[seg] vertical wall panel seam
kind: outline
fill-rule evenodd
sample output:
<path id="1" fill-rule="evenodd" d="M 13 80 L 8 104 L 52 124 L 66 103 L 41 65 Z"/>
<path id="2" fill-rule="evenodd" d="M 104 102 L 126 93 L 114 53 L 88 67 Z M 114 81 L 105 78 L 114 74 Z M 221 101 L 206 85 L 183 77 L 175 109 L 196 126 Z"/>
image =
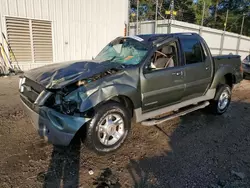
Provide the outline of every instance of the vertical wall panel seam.
<path id="1" fill-rule="evenodd" d="M 80 4 L 79 7 L 80 5 L 79 19 L 80 26 L 79 29 L 80 37 L 81 35 L 80 45 L 81 49 L 80 47 L 80 59 L 82 59 L 82 53 L 83 49 L 82 51 L 83 44 L 82 46 L 83 42 L 83 40 L 82 42 L 83 38 L 81 34 L 82 28 L 83 27 L 82 14 L 83 11 L 81 11 L 83 7 L 82 6 L 82 0 L 80 0 Z"/>
<path id="2" fill-rule="evenodd" d="M 10 15 L 10 9 L 9 4 L 9 0 L 7 0 L 7 5 L 8 15 Z"/>
<path id="3" fill-rule="evenodd" d="M 73 5 L 74 9 L 73 13 L 74 11 L 74 37 L 75 45 L 74 43 L 75 48 L 74 53 L 75 51 L 74 59 L 78 59 L 76 58 L 77 56 L 77 51 L 76 53 L 77 49 L 77 39 L 76 41 L 77 37 L 77 26 L 76 28 L 77 24 L 77 8 L 76 3 L 77 5 L 77 0 L 75 0 L 75 4 Z"/>
<path id="4" fill-rule="evenodd" d="M 59 58 L 58 56 L 58 52 L 59 48 L 58 43 L 58 36 L 56 39 L 55 29 L 56 31 L 55 27 L 56 29 L 56 24 L 58 24 L 58 23 L 55 19 L 55 10 L 56 12 L 55 7 L 56 7 L 55 4 L 55 0 L 54 2 L 53 1 L 49 1 L 54 3 L 54 4 L 52 12 L 53 10 L 52 14 L 53 16 L 53 34 L 54 38 L 53 36 L 55 43 L 55 50 L 54 48 L 55 58 L 57 62 Z"/>
<path id="5" fill-rule="evenodd" d="M 52 21 L 51 22 L 51 27 L 52 41 L 52 53 L 53 57 L 52 58 L 54 63 L 55 61 L 55 56 L 56 58 L 55 53 L 55 47 L 56 49 L 55 44 L 55 40 L 54 36 L 55 38 L 54 34 L 55 36 L 54 31 L 54 20 L 52 19 L 50 13 L 51 15 L 50 8 L 50 1 L 52 0 L 48 0 L 48 20 Z"/>
<path id="6" fill-rule="evenodd" d="M 18 4 L 17 1 L 19 0 L 16 0 L 16 6 L 17 12 L 17 16 L 21 16 L 19 14 Z"/>
<path id="7" fill-rule="evenodd" d="M 72 38 L 71 40 L 70 33 L 70 15 L 69 4 L 69 0 L 67 0 L 68 4 L 68 41 L 69 39 L 68 43 L 69 57 L 70 60 L 72 56 L 70 52 L 71 49 L 70 49 Z"/>
<path id="8" fill-rule="evenodd" d="M 94 31 L 95 31 L 94 33 L 96 36 L 93 37 L 97 38 L 97 41 L 96 39 L 95 41 L 94 50 L 92 45 L 92 50 L 91 54 L 94 55 L 93 52 L 93 50 L 95 54 L 96 53 L 96 49 L 97 45 L 98 42 L 98 37 L 95 37 L 99 35 L 97 35 L 97 26 L 99 16 L 97 16 L 97 10 L 98 12 L 97 6 L 99 6 L 97 2 L 98 1 L 94 1 L 96 2 L 95 7 L 95 16 Z"/>
<path id="9" fill-rule="evenodd" d="M 27 4 L 26 0 L 24 0 L 25 13 L 25 16 L 28 17 L 27 14 Z"/>
<path id="10" fill-rule="evenodd" d="M 86 0 L 84 4 L 85 7 L 84 12 L 85 12 L 84 16 L 85 20 L 85 26 L 84 31 L 83 31 L 85 36 L 84 47 L 85 54 L 86 54 L 87 48 L 87 42 L 86 44 L 87 38 L 87 25 L 88 27 L 87 18 L 87 9 Z M 86 57 L 86 55 L 82 55 L 84 56 L 85 59 Z"/>
<path id="11" fill-rule="evenodd" d="M 65 34 L 64 36 L 65 33 L 63 28 L 62 31 L 63 40 L 62 43 L 63 41 L 62 47 L 63 45 L 63 58 L 65 61 L 66 58 L 65 57 L 67 56 L 65 50 Z M 61 0 L 61 10 L 62 8 L 61 13 L 61 22 L 63 25 L 63 1 Z"/>
<path id="12" fill-rule="evenodd" d="M 64 26 L 63 21 L 63 0 L 60 0 L 61 6 L 61 11 L 60 9 L 61 15 L 60 13 L 61 17 L 60 15 L 61 18 L 61 22 L 62 26 L 61 24 L 62 30 L 62 42 L 61 46 L 62 46 L 63 60 L 65 60 L 65 49 L 64 45 L 65 45 L 64 31 L 63 24 Z"/>
<path id="13" fill-rule="evenodd" d="M 73 44 L 73 56 L 75 60 L 76 52 L 76 42 L 75 29 L 76 31 L 75 24 L 75 16 L 76 18 L 75 13 L 75 7 L 72 3 L 72 5 L 73 11 L 72 9 L 73 15 L 73 19 L 72 20 L 73 24 L 72 35 L 74 32 L 74 36 L 72 36 L 73 38 L 74 43 Z"/>
<path id="14" fill-rule="evenodd" d="M 92 32 L 91 28 L 92 30 L 92 24 L 90 20 L 92 18 L 92 14 L 91 9 L 92 11 L 91 7 L 92 3 L 90 3 L 90 9 L 87 11 L 89 11 L 89 15 L 91 16 L 89 20 L 86 21 L 89 23 L 89 27 L 87 32 L 87 26 L 86 29 L 87 36 L 86 41 L 87 39 L 86 43 L 87 45 L 86 44 L 85 57 L 86 57 L 89 51 L 90 47 L 89 42 L 90 44 L 90 36 L 91 38 L 90 29 Z"/>
<path id="15" fill-rule="evenodd" d="M 103 41 L 107 41 L 108 40 L 107 37 L 108 39 L 107 35 L 108 31 L 107 32 L 108 19 L 105 19 L 105 40 Z M 106 5 L 105 10 L 105 15 L 109 15 L 108 12 L 108 8 Z M 110 1 L 108 0 L 107 3 L 109 7 L 110 5 Z"/>
<path id="16" fill-rule="evenodd" d="M 81 31 L 80 33 L 81 29 L 81 0 L 79 0 L 78 3 L 78 20 L 77 25 L 78 23 L 77 32 L 79 35 L 76 36 L 81 38 Z M 78 39 L 77 42 L 78 40 L 78 46 L 80 46 L 80 50 L 79 48 L 78 51 L 77 59 L 81 59 L 81 53 L 82 45 L 81 40 Z"/>
<path id="17" fill-rule="evenodd" d="M 39 0 L 40 4 L 39 2 L 40 10 L 41 14 L 40 15 L 43 20 L 42 6 L 42 4 L 41 0 Z"/>
<path id="18" fill-rule="evenodd" d="M 50 16 L 50 7 L 49 3 L 50 5 L 50 0 L 48 0 L 48 20 L 50 20 L 51 19 Z M 53 20 L 51 20 L 51 21 L 52 21 Z"/>
<path id="19" fill-rule="evenodd" d="M 34 0 L 31 0 L 32 4 L 32 6 L 31 6 L 33 10 L 33 12 L 32 10 L 33 14 L 32 17 L 35 18 L 35 8 L 34 4 L 35 6 Z"/>

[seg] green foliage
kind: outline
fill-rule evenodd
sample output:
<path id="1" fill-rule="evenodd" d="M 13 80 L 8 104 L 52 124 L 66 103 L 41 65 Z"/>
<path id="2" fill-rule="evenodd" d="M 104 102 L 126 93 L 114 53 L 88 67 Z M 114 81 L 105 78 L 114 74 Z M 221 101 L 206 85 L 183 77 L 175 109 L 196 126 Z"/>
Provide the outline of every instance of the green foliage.
<path id="1" fill-rule="evenodd" d="M 206 0 L 202 1 L 200 0 L 195 4 L 193 4 L 193 5 L 195 12 L 196 20 L 196 24 L 201 25 L 202 21 L 203 13 L 204 10 L 204 20 L 208 19 L 211 15 L 210 10 L 209 12 L 209 7 L 211 7 L 213 0 Z"/>
<path id="2" fill-rule="evenodd" d="M 140 21 L 153 20 L 155 17 L 155 9 L 156 3 L 155 5 L 155 0 L 140 0 L 139 9 L 139 19 Z M 131 0 L 131 11 L 129 12 L 136 14 L 137 4 L 137 0 Z M 136 16 L 132 16 L 130 13 L 130 17 L 131 21 L 135 21 L 136 20 Z"/>
<path id="3" fill-rule="evenodd" d="M 243 16 L 244 13 L 245 17 L 245 23 L 243 29 L 243 34 L 250 36 L 250 0 L 174 0 L 174 10 L 178 12 L 174 19 L 186 22 L 193 23 L 200 25 L 202 23 L 203 11 L 204 9 L 204 14 L 203 25 L 205 26 L 214 28 L 222 30 L 224 29 L 224 24 L 226 20 L 226 14 L 227 10 L 229 11 L 227 24 L 226 31 L 240 33 Z M 155 16 L 156 0 L 140 0 L 139 9 L 139 21 L 151 20 L 155 20 Z M 170 6 L 171 0 L 158 0 L 158 19 L 168 19 L 171 17 L 165 14 L 165 10 L 170 10 Z M 131 21 L 136 21 L 137 0 L 130 0 L 131 5 L 130 18 Z"/>
<path id="4" fill-rule="evenodd" d="M 222 29 L 224 28 L 224 24 L 226 21 L 226 14 L 227 10 L 229 11 L 227 23 L 226 27 L 226 31 L 238 33 L 240 33 L 243 16 L 244 13 L 245 17 L 245 23 L 243 29 L 243 34 L 249 36 L 250 34 L 250 1 L 248 0 L 215 0 L 217 1 L 213 1 L 212 5 L 210 6 L 211 16 L 206 21 L 206 22 L 205 26 L 214 27 L 212 28 Z M 218 2 L 218 6 L 216 10 L 216 2 Z M 211 19 L 212 16 L 215 19 Z"/>
<path id="5" fill-rule="evenodd" d="M 196 17 L 194 8 L 193 3 L 193 1 L 192 0 L 188 0 L 182 1 L 184 0 L 177 0 L 179 1 L 175 1 L 175 9 L 177 12 L 177 14 L 176 19 L 182 21 L 190 22 L 191 23 L 195 23 L 196 21 Z"/>

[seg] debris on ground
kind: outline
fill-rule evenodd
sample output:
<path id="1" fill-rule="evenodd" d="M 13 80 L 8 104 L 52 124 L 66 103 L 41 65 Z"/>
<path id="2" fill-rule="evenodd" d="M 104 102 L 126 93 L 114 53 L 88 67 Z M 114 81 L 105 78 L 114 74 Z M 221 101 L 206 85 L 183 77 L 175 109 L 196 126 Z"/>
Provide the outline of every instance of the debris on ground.
<path id="1" fill-rule="evenodd" d="M 88 173 L 90 174 L 88 175 L 93 175 L 94 173 L 95 172 L 91 169 L 89 169 Z"/>
<path id="2" fill-rule="evenodd" d="M 224 187 L 227 183 L 227 182 L 223 180 L 219 180 L 217 184 L 222 187 Z"/>
<path id="3" fill-rule="evenodd" d="M 120 188 L 121 186 L 121 184 L 119 182 L 119 178 L 118 178 L 112 173 L 111 169 L 107 168 L 105 169 L 103 169 L 103 171 L 98 178 L 96 178 L 93 184 L 94 186 L 95 184 L 96 188 Z"/>
<path id="4" fill-rule="evenodd" d="M 245 174 L 241 172 L 237 172 L 233 170 L 232 169 L 231 174 L 236 176 L 237 177 L 241 179 L 244 179 L 245 178 Z"/>

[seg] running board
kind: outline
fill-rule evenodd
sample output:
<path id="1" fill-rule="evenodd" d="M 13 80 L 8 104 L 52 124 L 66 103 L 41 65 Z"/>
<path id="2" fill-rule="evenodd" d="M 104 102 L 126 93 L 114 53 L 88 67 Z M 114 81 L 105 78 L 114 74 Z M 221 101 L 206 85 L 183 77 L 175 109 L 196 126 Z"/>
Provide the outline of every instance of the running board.
<path id="1" fill-rule="evenodd" d="M 145 126 L 152 126 L 163 123 L 164 122 L 175 118 L 178 117 L 185 115 L 189 113 L 197 110 L 200 109 L 204 108 L 210 104 L 208 101 L 206 101 L 201 104 L 188 109 L 183 111 L 178 112 L 174 114 L 165 116 L 165 117 L 158 118 L 150 120 L 142 121 L 141 124 Z"/>

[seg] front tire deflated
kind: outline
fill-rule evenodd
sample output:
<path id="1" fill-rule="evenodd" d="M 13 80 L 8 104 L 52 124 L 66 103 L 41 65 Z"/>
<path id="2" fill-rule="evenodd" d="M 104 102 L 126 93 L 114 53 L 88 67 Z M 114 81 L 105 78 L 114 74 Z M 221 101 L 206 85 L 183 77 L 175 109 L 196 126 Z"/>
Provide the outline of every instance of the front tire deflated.
<path id="1" fill-rule="evenodd" d="M 129 112 L 122 104 L 115 102 L 109 102 L 95 109 L 94 115 L 91 121 L 87 123 L 87 132 L 85 141 L 85 145 L 90 149 L 100 154 L 108 153 L 114 151 L 119 148 L 123 143 L 127 137 L 131 127 L 131 116 Z"/>

